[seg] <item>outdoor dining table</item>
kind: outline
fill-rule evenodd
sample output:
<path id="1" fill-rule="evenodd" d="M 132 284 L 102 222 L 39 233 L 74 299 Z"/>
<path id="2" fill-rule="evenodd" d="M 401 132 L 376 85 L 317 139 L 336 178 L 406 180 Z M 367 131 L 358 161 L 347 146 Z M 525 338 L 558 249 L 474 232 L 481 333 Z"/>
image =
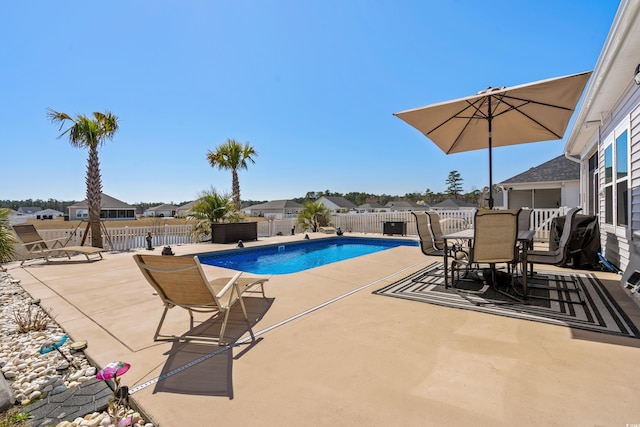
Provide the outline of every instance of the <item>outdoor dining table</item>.
<path id="1" fill-rule="evenodd" d="M 519 242 L 522 249 L 522 271 L 524 272 L 522 275 L 522 285 L 524 298 L 527 298 L 528 293 L 527 274 L 527 259 L 528 249 L 533 239 L 536 230 L 525 230 L 518 232 L 517 241 Z M 443 235 L 444 247 L 444 267 L 445 287 L 449 287 L 448 270 L 448 250 L 445 249 L 448 248 L 447 240 L 465 241 L 471 243 L 474 239 L 474 235 L 475 233 L 473 228 L 468 228 L 452 233 Z"/>

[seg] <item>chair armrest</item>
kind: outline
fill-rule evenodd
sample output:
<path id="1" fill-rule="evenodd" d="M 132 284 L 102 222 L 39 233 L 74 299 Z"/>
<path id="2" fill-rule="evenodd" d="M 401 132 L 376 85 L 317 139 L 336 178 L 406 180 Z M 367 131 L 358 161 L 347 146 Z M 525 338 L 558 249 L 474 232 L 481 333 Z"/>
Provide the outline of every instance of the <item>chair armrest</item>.
<path id="1" fill-rule="evenodd" d="M 227 293 L 229 289 L 235 285 L 238 278 L 244 273 L 241 271 L 237 273 L 236 273 L 222 289 L 216 296 L 217 298 L 221 298 Z M 240 296 L 240 294 L 238 291 L 238 296 Z"/>
<path id="2" fill-rule="evenodd" d="M 68 240 L 68 238 L 62 237 L 61 238 L 57 238 L 43 241 L 46 242 L 54 242 L 50 249 L 55 249 L 56 247 L 56 245 L 58 245 L 62 248 L 64 248 L 65 245 L 60 242 L 63 240 Z"/>
<path id="3" fill-rule="evenodd" d="M 26 245 L 32 245 L 36 246 L 44 245 L 45 247 L 44 249 L 48 247 L 47 243 L 52 242 L 56 242 L 52 245 L 51 249 L 55 248 L 56 244 L 60 244 L 61 247 L 64 247 L 61 242 L 61 241 L 67 239 L 64 237 L 60 237 L 62 238 L 58 238 L 46 240 L 38 240 L 25 243 L 21 243 L 21 245 L 25 246 Z"/>

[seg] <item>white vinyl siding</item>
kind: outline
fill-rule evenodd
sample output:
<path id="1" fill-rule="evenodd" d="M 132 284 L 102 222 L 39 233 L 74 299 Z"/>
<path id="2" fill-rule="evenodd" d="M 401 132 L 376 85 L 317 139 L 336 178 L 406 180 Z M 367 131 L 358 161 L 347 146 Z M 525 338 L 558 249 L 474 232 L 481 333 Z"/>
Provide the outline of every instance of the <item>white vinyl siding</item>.
<path id="1" fill-rule="evenodd" d="M 631 112 L 630 116 L 630 166 L 631 194 L 631 215 L 630 220 L 631 230 L 640 230 L 640 105 Z"/>

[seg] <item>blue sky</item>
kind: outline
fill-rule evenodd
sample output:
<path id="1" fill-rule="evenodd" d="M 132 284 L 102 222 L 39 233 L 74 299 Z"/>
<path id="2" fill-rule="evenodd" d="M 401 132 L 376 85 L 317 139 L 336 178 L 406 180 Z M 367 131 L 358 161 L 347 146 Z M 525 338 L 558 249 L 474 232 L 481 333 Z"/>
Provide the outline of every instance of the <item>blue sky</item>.
<path id="1" fill-rule="evenodd" d="M 226 193 L 231 191 L 231 172 L 210 167 L 205 154 L 230 138 L 249 143 L 257 150 L 256 163 L 239 172 L 242 200 L 269 200 L 302 197 L 309 191 L 360 192 L 397 195 L 414 192 L 444 191 L 449 171 L 460 171 L 465 192 L 488 185 L 488 156 L 486 150 L 447 155 L 416 130 L 391 114 L 396 112 L 471 95 L 490 86 L 511 86 L 594 69 L 619 3 L 611 0 L 558 1 L 554 0 L 516 1 L 333 0 L 211 1 L 5 2 L 0 6 L 0 94 L 0 144 L 2 152 L 0 199 L 37 199 L 80 200 L 85 198 L 86 150 L 72 147 L 45 115 L 47 107 L 74 115 L 109 110 L 120 118 L 120 131 L 99 151 L 104 192 L 128 203 L 149 202 L 178 203 L 196 198 L 200 191 L 213 187 Z M 565 140 L 494 148 L 494 183 L 498 183 L 561 154 Z"/>

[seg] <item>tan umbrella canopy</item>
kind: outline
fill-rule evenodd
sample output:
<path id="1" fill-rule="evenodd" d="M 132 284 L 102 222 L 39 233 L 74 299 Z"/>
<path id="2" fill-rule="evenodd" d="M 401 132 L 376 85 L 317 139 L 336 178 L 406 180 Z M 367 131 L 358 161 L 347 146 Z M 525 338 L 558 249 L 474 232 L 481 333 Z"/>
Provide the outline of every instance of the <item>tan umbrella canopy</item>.
<path id="1" fill-rule="evenodd" d="M 578 101 L 592 72 L 585 72 L 577 74 L 540 81 L 508 88 L 489 88 L 472 96 L 396 113 L 394 115 L 416 128 L 432 141 L 447 154 L 489 148 L 489 206 L 493 208 L 492 185 L 492 148 L 539 141 L 557 140 L 562 138 Z"/>

